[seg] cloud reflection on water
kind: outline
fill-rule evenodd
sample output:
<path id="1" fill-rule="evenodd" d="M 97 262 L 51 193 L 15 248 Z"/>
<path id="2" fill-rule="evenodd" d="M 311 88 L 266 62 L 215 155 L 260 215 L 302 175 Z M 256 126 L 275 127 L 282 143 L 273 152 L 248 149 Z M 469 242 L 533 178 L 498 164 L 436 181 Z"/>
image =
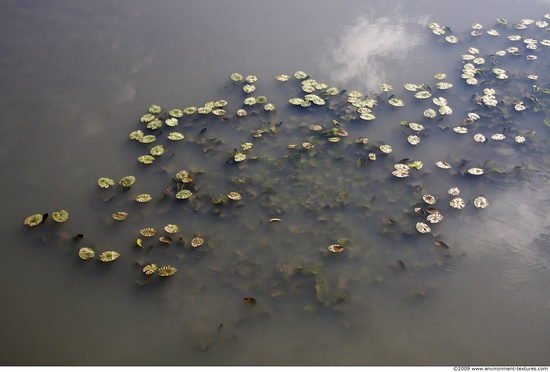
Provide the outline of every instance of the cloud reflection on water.
<path id="1" fill-rule="evenodd" d="M 399 69 L 406 64 L 406 54 L 416 47 L 428 41 L 425 29 L 428 22 L 427 17 L 412 19 L 400 16 L 388 17 L 377 17 L 373 15 L 361 14 L 353 24 L 344 31 L 335 45 L 331 47 L 322 60 L 323 69 L 325 69 L 333 82 L 347 86 L 352 82 L 350 89 L 361 89 L 365 87 L 370 90 L 377 89 L 380 82 L 387 82 L 396 67 Z M 392 70 L 388 69 L 390 58 Z"/>

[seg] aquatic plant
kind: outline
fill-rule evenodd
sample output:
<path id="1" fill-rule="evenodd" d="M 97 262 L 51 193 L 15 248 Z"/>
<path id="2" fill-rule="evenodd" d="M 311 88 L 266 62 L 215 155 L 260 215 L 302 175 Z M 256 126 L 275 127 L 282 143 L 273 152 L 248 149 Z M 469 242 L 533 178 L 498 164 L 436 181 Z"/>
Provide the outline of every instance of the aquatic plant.
<path id="1" fill-rule="evenodd" d="M 359 262 L 363 266 L 352 280 L 379 283 L 387 275 L 387 255 L 377 255 L 379 241 L 391 242 L 388 246 L 406 246 L 411 238 L 430 243 L 431 252 L 416 252 L 415 265 L 397 256 L 399 269 L 428 266 L 445 251 L 447 260 L 461 245 L 452 243 L 452 249 L 438 237 L 454 227 L 458 214 L 468 213 L 466 200 L 471 207 L 473 195 L 491 195 L 491 182 L 511 175 L 523 175 L 535 168 L 533 163 L 523 164 L 544 143 L 536 140 L 534 126 L 550 126 L 549 110 L 550 87 L 542 83 L 550 42 L 535 23 L 517 22 L 518 27 L 500 27 L 510 23 L 500 19 L 488 28 L 476 22 L 463 36 L 434 21 L 428 25 L 437 41 L 456 53 L 456 65 L 425 82 L 407 83 L 402 86 L 380 83 L 377 93 L 335 87 L 302 71 L 287 74 L 274 74 L 270 82 L 285 92 L 284 100 L 262 94 L 264 80 L 253 74 L 231 73 L 223 92 L 226 99 L 215 98 L 201 105 L 192 102 L 179 102 L 178 107 L 167 111 L 156 103 L 135 114 L 136 129 L 124 140 L 144 154 L 137 158 L 141 179 L 164 177 L 163 189 L 131 196 L 124 189 L 137 187 L 135 176 L 125 176 L 119 181 L 121 188 L 101 192 L 115 195 L 118 204 L 109 211 L 125 209 L 124 202 L 155 203 L 135 207 L 139 213 L 118 211 L 105 218 L 121 229 L 132 229 L 131 242 L 112 242 L 139 258 L 139 285 L 163 281 L 156 277 L 170 276 L 186 264 L 186 270 L 199 270 L 188 262 L 208 259 L 208 252 L 230 250 L 225 266 L 211 271 L 224 271 L 230 277 L 254 278 L 254 285 L 263 293 L 254 296 L 295 299 L 291 294 L 308 292 L 316 303 L 302 307 L 313 312 L 318 306 L 344 312 L 350 294 L 336 262 Z M 424 146 L 439 146 L 438 137 L 447 135 L 474 153 L 481 150 L 475 157 L 464 154 L 463 158 L 435 151 L 417 154 Z M 504 38 L 508 46 L 501 50 L 484 49 L 478 44 L 469 44 L 475 38 Z M 44 222 L 47 214 L 32 214 L 24 220 L 24 225 L 35 226 Z M 491 207 L 484 196 L 473 199 L 476 214 L 484 215 L 483 208 Z M 117 251 L 103 251 L 98 260 L 109 262 L 121 256 Z M 86 261 L 96 256 L 91 248 L 81 247 L 77 254 Z M 511 59 L 520 58 L 530 64 L 528 71 L 518 71 Z M 114 186 L 114 180 L 103 176 L 96 182 L 102 189 Z M 217 226 L 229 226 L 235 236 L 218 236 Z M 69 217 L 63 209 L 52 213 L 54 221 L 61 222 Z M 500 151 L 512 155 L 500 164 L 501 160 L 489 158 Z M 520 119 L 531 111 L 540 122 L 535 124 Z M 283 259 L 263 258 L 276 249 L 286 256 Z M 360 226 L 373 226 L 374 237 L 366 236 Z M 471 94 L 458 99 L 455 90 L 460 86 Z M 370 128 L 388 128 L 383 140 Z M 158 268 L 152 261 L 169 259 L 172 264 Z M 146 216 L 151 222 L 151 227 L 136 227 Z M 163 131 L 162 125 L 177 127 L 182 132 Z M 158 239 L 148 239 L 163 229 L 167 233 Z M 256 304 L 255 297 L 244 297 L 244 302 Z M 386 120 L 387 115 L 403 115 L 398 119 Z M 406 254 L 397 247 L 393 255 Z M 199 224 L 200 233 L 189 231 Z M 276 272 L 276 280 L 264 272 Z M 540 156 L 537 165 L 547 162 Z"/>

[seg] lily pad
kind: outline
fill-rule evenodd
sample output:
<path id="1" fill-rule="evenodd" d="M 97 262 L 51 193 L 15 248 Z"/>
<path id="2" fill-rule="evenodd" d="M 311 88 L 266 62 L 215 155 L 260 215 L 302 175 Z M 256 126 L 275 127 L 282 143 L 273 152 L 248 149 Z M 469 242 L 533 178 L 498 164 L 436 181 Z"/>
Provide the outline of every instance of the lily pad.
<path id="1" fill-rule="evenodd" d="M 119 182 L 120 185 L 126 188 L 130 188 L 135 182 L 136 179 L 135 176 L 124 176 Z"/>
<path id="2" fill-rule="evenodd" d="M 173 127 L 178 125 L 178 119 L 172 117 L 165 120 L 166 125 Z"/>
<path id="3" fill-rule="evenodd" d="M 157 265 L 153 263 L 146 265 L 142 270 L 145 275 L 150 275 L 154 274 L 157 270 Z"/>
<path id="4" fill-rule="evenodd" d="M 169 266 L 164 266 L 158 269 L 158 275 L 162 277 L 166 277 L 171 276 L 177 272 L 177 269 L 174 267 L 167 265 Z"/>
<path id="5" fill-rule="evenodd" d="M 416 227 L 419 232 L 424 234 L 427 233 L 431 232 L 431 228 L 426 224 L 422 222 L 418 222 L 416 225 Z"/>
<path id="6" fill-rule="evenodd" d="M 143 156 L 139 156 L 138 159 L 139 162 L 145 164 L 151 164 L 154 162 L 155 158 L 154 156 L 150 155 L 141 155 Z"/>
<path id="7" fill-rule="evenodd" d="M 115 184 L 114 180 L 110 178 L 103 177 L 98 179 L 98 185 L 102 188 L 108 188 L 114 185 Z"/>
<path id="8" fill-rule="evenodd" d="M 179 227 L 177 225 L 173 224 L 169 224 L 164 227 L 164 229 L 165 231 L 170 234 L 175 234 L 179 232 Z"/>
<path id="9" fill-rule="evenodd" d="M 462 209 L 465 207 L 465 203 L 463 199 L 461 198 L 455 198 L 450 201 L 450 206 L 457 209 Z"/>
<path id="10" fill-rule="evenodd" d="M 79 251 L 79 257 L 83 260 L 87 260 L 91 259 L 95 257 L 95 253 L 93 249 L 86 247 L 81 247 Z"/>
<path id="11" fill-rule="evenodd" d="M 182 189 L 184 190 L 181 190 L 174 196 L 178 199 L 186 199 L 190 198 L 193 194 L 190 190 Z"/>
<path id="12" fill-rule="evenodd" d="M 480 196 L 480 197 L 475 198 L 473 204 L 474 202 L 474 206 L 478 208 L 485 208 L 488 206 L 488 202 L 486 198 Z"/>
<path id="13" fill-rule="evenodd" d="M 156 230 L 154 228 L 148 227 L 149 228 L 144 228 L 140 230 L 140 234 L 145 237 L 151 237 L 155 235 L 156 234 Z"/>
<path id="14" fill-rule="evenodd" d="M 29 226 L 33 227 L 39 224 L 43 221 L 43 215 L 41 214 L 34 214 L 28 217 L 24 220 L 24 224 Z"/>
<path id="15" fill-rule="evenodd" d="M 167 137 L 169 140 L 176 141 L 182 140 L 184 139 L 184 135 L 178 132 L 170 132 Z"/>
<path id="16" fill-rule="evenodd" d="M 126 219 L 128 217 L 128 213 L 123 211 L 119 211 L 112 214 L 112 217 L 113 219 L 121 221 Z"/>
<path id="17" fill-rule="evenodd" d="M 243 80 L 243 76 L 241 74 L 237 73 L 232 73 L 231 76 L 231 80 L 235 82 L 239 82 Z"/>
<path id="18" fill-rule="evenodd" d="M 145 194 L 141 194 L 137 196 L 136 195 L 135 201 L 142 203 L 148 202 L 153 199 L 152 198 L 150 194 L 144 193 Z"/>
<path id="19" fill-rule="evenodd" d="M 149 107 L 149 112 L 153 114 L 157 114 L 161 112 L 162 109 L 161 106 L 154 104 Z"/>
<path id="20" fill-rule="evenodd" d="M 110 262 L 115 260 L 121 255 L 117 252 L 115 251 L 105 251 L 99 255 L 99 260 L 103 262 Z"/>
<path id="21" fill-rule="evenodd" d="M 229 192 L 227 195 L 229 199 L 234 200 L 236 201 L 241 200 L 241 194 L 237 192 L 231 191 L 233 192 Z"/>
<path id="22" fill-rule="evenodd" d="M 236 162 L 240 162 L 246 159 L 247 158 L 246 154 L 238 152 L 234 155 L 234 161 Z"/>
<path id="23" fill-rule="evenodd" d="M 160 155 L 164 154 L 164 146 L 162 145 L 157 145 L 150 149 L 150 154 L 154 156 L 162 156 Z"/>
<path id="24" fill-rule="evenodd" d="M 191 115 L 195 113 L 197 110 L 198 109 L 194 106 L 189 106 L 191 107 L 186 107 L 183 111 L 183 113 L 187 115 Z M 176 124 L 177 123 L 177 119 L 173 118 L 172 119 L 176 120 Z"/>
<path id="25" fill-rule="evenodd" d="M 194 237 L 191 242 L 191 246 L 194 248 L 196 248 L 200 246 L 204 243 L 204 239 L 200 237 Z"/>
<path id="26" fill-rule="evenodd" d="M 65 210 L 62 210 L 58 211 L 54 211 L 52 214 L 52 218 L 57 222 L 61 223 L 66 221 L 69 217 L 69 213 Z"/>
<path id="27" fill-rule="evenodd" d="M 330 245 L 328 248 L 329 251 L 335 253 L 339 253 L 343 251 L 344 249 L 345 248 L 341 245 L 337 244 L 332 244 L 334 245 Z"/>
<path id="28" fill-rule="evenodd" d="M 151 143 L 155 141 L 156 141 L 156 136 L 152 135 L 146 135 L 137 139 L 141 143 Z"/>
<path id="29" fill-rule="evenodd" d="M 169 111 L 169 114 L 173 117 L 178 118 L 183 116 L 183 111 L 179 109 L 173 109 Z"/>

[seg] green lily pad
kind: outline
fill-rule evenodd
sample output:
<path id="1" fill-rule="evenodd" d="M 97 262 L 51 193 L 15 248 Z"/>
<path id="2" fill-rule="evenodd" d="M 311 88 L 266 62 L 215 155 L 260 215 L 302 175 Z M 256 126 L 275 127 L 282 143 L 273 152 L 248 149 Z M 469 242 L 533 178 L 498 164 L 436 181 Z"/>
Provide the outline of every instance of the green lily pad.
<path id="1" fill-rule="evenodd" d="M 152 198 L 150 194 L 149 194 L 143 193 L 145 194 L 141 194 L 137 196 L 136 195 L 135 201 L 142 203 L 148 202 L 153 199 Z"/>
<path id="2" fill-rule="evenodd" d="M 69 213 L 65 210 L 61 210 L 59 211 L 55 211 L 52 213 L 52 217 L 55 221 L 60 223 L 64 222 L 68 219 L 69 215 Z"/>
<path id="3" fill-rule="evenodd" d="M 150 164 L 154 162 L 155 158 L 154 156 L 150 155 L 143 155 L 138 157 L 138 161 L 144 164 Z"/>
<path id="4" fill-rule="evenodd" d="M 98 185 L 102 188 L 108 188 L 114 185 L 115 184 L 114 180 L 110 178 L 103 177 L 98 179 Z"/>
<path id="5" fill-rule="evenodd" d="M 144 137 L 144 134 L 141 130 L 137 130 L 130 133 L 129 138 L 133 140 L 139 140 Z"/>
<path id="6" fill-rule="evenodd" d="M 169 224 L 164 227 L 164 229 L 165 231 L 170 234 L 175 234 L 179 232 L 179 227 L 177 225 L 173 224 Z"/>
<path id="7" fill-rule="evenodd" d="M 186 137 L 181 133 L 177 132 L 170 132 L 167 137 L 169 140 L 176 141 L 182 140 Z"/>
<path id="8" fill-rule="evenodd" d="M 194 248 L 196 248 L 200 246 L 204 243 L 204 239 L 200 237 L 195 237 L 191 242 L 191 246 Z"/>
<path id="9" fill-rule="evenodd" d="M 140 230 L 140 234 L 145 237 L 151 237 L 155 235 L 156 234 L 156 230 L 154 228 L 148 227 L 149 228 L 144 228 Z"/>
<path id="10" fill-rule="evenodd" d="M 187 190 L 185 189 L 180 191 L 174 196 L 178 199 L 187 199 L 192 196 L 193 193 L 189 190 Z"/>
<path id="11" fill-rule="evenodd" d="M 119 211 L 112 214 L 112 218 L 116 220 L 120 220 L 120 221 L 124 220 L 128 217 L 128 213 L 123 211 Z"/>
<path id="12" fill-rule="evenodd" d="M 152 135 L 146 135 L 138 139 L 138 141 L 141 143 L 151 143 L 155 141 L 156 141 L 156 136 Z"/>
<path id="13" fill-rule="evenodd" d="M 243 76 L 241 74 L 237 73 L 232 73 L 231 76 L 231 80 L 235 82 L 239 82 L 243 80 Z"/>
<path id="14" fill-rule="evenodd" d="M 153 263 L 146 265 L 142 270 L 145 275 L 151 275 L 157 271 L 157 265 Z"/>
<path id="15" fill-rule="evenodd" d="M 24 220 L 24 224 L 32 227 L 37 225 L 41 223 L 43 220 L 43 215 L 41 214 L 34 214 L 28 217 Z"/>
<path id="16" fill-rule="evenodd" d="M 234 161 L 236 162 L 240 162 L 246 159 L 247 158 L 246 154 L 238 152 L 234 155 Z"/>
<path id="17" fill-rule="evenodd" d="M 140 121 L 146 123 L 144 122 L 149 122 L 157 118 L 156 117 L 156 116 L 150 113 L 146 113 L 148 114 L 144 114 L 140 119 Z"/>
<path id="18" fill-rule="evenodd" d="M 155 130 L 161 127 L 162 125 L 162 121 L 158 119 L 154 119 L 147 124 L 147 128 L 151 130 Z"/>
<path id="19" fill-rule="evenodd" d="M 172 275 L 176 273 L 177 271 L 177 269 L 176 268 L 169 265 L 165 266 L 164 266 L 158 269 L 158 275 L 163 277 L 167 277 Z"/>
<path id="20" fill-rule="evenodd" d="M 135 176 L 126 176 L 122 178 L 119 182 L 119 186 L 120 185 L 126 188 L 130 188 L 135 182 L 136 179 Z"/>
<path id="21" fill-rule="evenodd" d="M 183 116 L 183 111 L 179 109 L 173 109 L 169 111 L 169 114 L 173 117 L 178 118 Z"/>
<path id="22" fill-rule="evenodd" d="M 87 260 L 91 259 L 95 257 L 95 253 L 93 250 L 93 249 L 86 247 L 82 247 L 79 251 L 79 257 L 83 260 Z"/>
<path id="23" fill-rule="evenodd" d="M 157 114 L 161 112 L 161 106 L 154 104 L 149 107 L 149 112 L 153 114 Z"/>
<path id="24" fill-rule="evenodd" d="M 163 145 L 156 145 L 158 146 L 154 146 L 150 151 L 150 154 L 154 156 L 162 156 L 160 155 L 164 154 L 164 149 Z"/>
<path id="25" fill-rule="evenodd" d="M 197 113 L 197 107 L 193 106 L 189 106 L 191 107 L 187 107 L 182 111 L 187 115 L 191 115 L 195 113 L 196 111 Z"/>
<path id="26" fill-rule="evenodd" d="M 110 262 L 116 260 L 120 255 L 118 252 L 114 251 L 106 251 L 102 253 L 101 253 L 99 257 L 100 261 L 105 262 Z"/>

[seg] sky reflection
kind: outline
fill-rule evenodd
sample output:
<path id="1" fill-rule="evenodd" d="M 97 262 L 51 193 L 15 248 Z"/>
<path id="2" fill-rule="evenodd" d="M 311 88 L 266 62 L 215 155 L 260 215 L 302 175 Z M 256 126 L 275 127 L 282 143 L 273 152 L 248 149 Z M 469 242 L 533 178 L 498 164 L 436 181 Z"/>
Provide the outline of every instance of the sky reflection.
<path id="1" fill-rule="evenodd" d="M 387 82 L 394 70 L 388 68 L 388 60 L 391 60 L 392 67 L 398 69 L 406 64 L 406 55 L 414 48 L 425 43 L 429 35 L 425 32 L 421 32 L 429 21 L 427 17 L 412 19 L 400 17 L 377 17 L 373 14 L 361 14 L 353 24 L 345 29 L 338 41 L 331 47 L 323 58 L 323 67 L 331 80 L 338 84 L 347 85 L 352 82 L 357 88 L 364 87 L 370 90 L 377 89 L 380 82 Z"/>

